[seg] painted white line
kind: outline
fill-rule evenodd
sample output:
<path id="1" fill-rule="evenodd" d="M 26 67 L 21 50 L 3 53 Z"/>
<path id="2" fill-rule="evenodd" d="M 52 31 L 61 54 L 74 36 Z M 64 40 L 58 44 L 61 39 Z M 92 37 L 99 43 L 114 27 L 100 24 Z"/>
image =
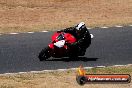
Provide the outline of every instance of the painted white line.
<path id="1" fill-rule="evenodd" d="M 78 68 L 70 68 L 70 70 L 76 70 Z"/>
<path id="2" fill-rule="evenodd" d="M 20 34 L 18 33 L 8 33 L 14 35 L 16 34 Z"/>
<path id="3" fill-rule="evenodd" d="M 89 29 L 93 29 L 91 28 L 86 28 Z"/>
<path id="4" fill-rule="evenodd" d="M 35 33 L 33 32 L 26 32 L 29 33 Z"/>
<path id="5" fill-rule="evenodd" d="M 132 64 L 127 64 L 127 66 L 132 66 Z"/>
<path id="6" fill-rule="evenodd" d="M 105 66 L 95 66 L 98 68 L 103 68 L 107 66 Z"/>
<path id="7" fill-rule="evenodd" d="M 9 75 L 14 73 L 3 73 L 7 75 Z"/>
<path id="8" fill-rule="evenodd" d="M 26 72 L 19 72 L 17 73 L 23 74 L 24 73 L 28 73 Z"/>
<path id="9" fill-rule="evenodd" d="M 114 27 L 122 27 L 124 26 L 117 25 Z"/>
<path id="10" fill-rule="evenodd" d="M 40 31 L 43 32 L 49 32 L 47 31 Z"/>
<path id="11" fill-rule="evenodd" d="M 67 69 L 56 69 L 59 71 L 65 71 L 69 69 Z"/>
<path id="12" fill-rule="evenodd" d="M 2 35 L 1 33 L 0 35 Z"/>
<path id="13" fill-rule="evenodd" d="M 56 70 L 43 70 L 41 71 L 38 72 L 49 72 L 58 71 Z"/>
<path id="14" fill-rule="evenodd" d="M 100 28 L 104 28 L 104 29 L 109 27 L 102 27 Z"/>
<path id="15" fill-rule="evenodd" d="M 32 73 L 42 73 L 44 71 L 29 71 Z"/>
<path id="16" fill-rule="evenodd" d="M 112 65 L 114 66 L 118 66 L 116 67 L 121 66 L 127 66 L 125 65 Z"/>
<path id="17" fill-rule="evenodd" d="M 95 67 L 84 67 L 84 69 L 90 69 Z"/>
<path id="18" fill-rule="evenodd" d="M 132 25 L 128 25 L 131 26 L 132 26 Z"/>

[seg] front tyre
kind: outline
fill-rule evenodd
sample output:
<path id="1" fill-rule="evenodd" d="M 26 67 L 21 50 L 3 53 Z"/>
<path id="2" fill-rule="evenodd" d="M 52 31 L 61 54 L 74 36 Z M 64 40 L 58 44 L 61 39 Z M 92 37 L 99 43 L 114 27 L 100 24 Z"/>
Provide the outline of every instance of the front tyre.
<path id="1" fill-rule="evenodd" d="M 50 58 L 49 51 L 49 47 L 45 47 L 47 48 L 42 49 L 38 56 L 39 60 L 42 61 L 46 60 L 46 59 Z"/>

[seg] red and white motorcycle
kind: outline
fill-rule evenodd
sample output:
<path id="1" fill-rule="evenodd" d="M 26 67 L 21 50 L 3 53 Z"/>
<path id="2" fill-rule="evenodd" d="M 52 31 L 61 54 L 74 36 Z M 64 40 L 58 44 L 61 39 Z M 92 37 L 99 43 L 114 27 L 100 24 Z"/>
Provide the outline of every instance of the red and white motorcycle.
<path id="1" fill-rule="evenodd" d="M 75 42 L 76 42 L 76 38 L 72 35 L 69 33 L 60 32 L 60 33 L 55 32 L 52 36 L 52 44 L 51 42 L 48 46 L 41 50 L 41 51 L 38 56 L 39 60 L 42 61 L 47 59 L 51 57 L 59 58 L 62 57 L 70 57 L 70 54 L 75 50 L 71 49 L 68 49 L 68 46 L 66 45 L 71 44 Z M 91 34 L 90 35 L 91 35 L 91 38 L 95 37 Z M 71 56 L 76 56 L 76 57 L 79 55 L 73 55 Z"/>

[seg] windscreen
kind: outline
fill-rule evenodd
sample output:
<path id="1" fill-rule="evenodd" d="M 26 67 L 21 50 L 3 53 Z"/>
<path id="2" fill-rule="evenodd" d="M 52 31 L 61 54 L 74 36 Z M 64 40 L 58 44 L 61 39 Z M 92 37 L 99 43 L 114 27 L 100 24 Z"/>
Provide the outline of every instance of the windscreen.
<path id="1" fill-rule="evenodd" d="M 63 40 L 64 40 L 64 38 L 63 34 L 61 34 L 57 37 L 58 41 Z"/>

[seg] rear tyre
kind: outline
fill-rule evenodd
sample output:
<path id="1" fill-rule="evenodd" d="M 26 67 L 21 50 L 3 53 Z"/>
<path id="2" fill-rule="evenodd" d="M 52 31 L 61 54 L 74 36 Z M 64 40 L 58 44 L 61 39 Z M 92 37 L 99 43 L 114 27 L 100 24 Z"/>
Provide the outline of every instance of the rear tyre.
<path id="1" fill-rule="evenodd" d="M 42 61 L 46 60 L 46 59 L 50 58 L 49 51 L 49 47 L 45 47 L 47 48 L 42 49 L 38 56 L 39 60 Z"/>

